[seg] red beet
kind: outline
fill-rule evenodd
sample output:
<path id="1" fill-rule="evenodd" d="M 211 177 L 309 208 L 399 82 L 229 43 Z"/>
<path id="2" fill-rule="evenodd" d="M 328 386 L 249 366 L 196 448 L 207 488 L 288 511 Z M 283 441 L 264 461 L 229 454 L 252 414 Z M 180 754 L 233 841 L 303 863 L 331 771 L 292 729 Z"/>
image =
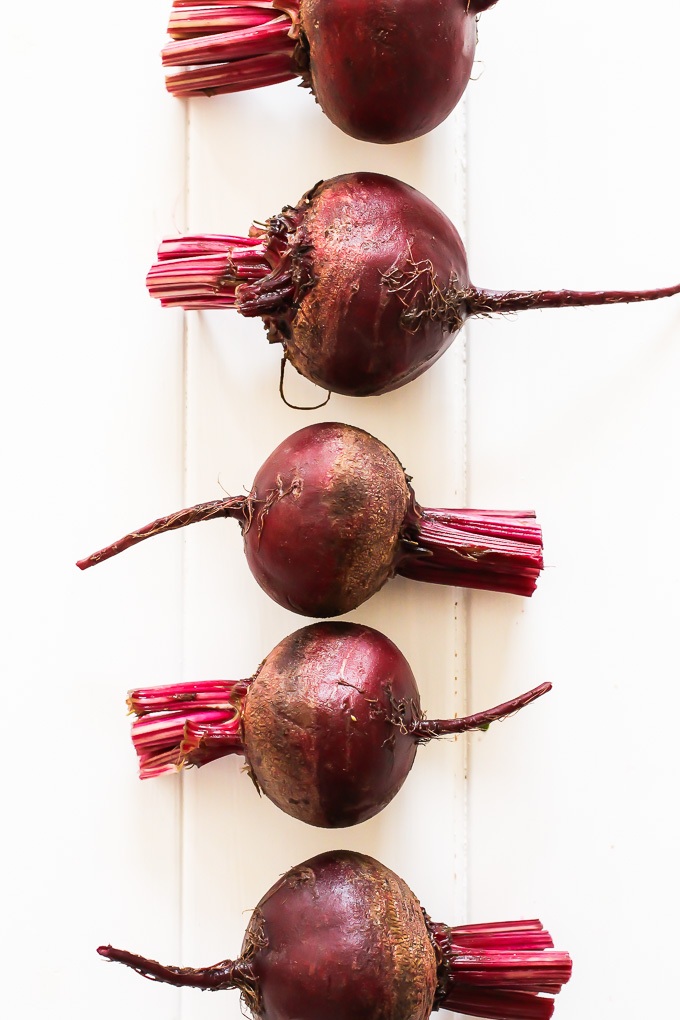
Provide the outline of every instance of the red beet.
<path id="1" fill-rule="evenodd" d="M 330 828 L 349 826 L 370 818 L 384 808 L 400 789 L 413 764 L 418 745 L 440 736 L 487 728 L 495 720 L 504 719 L 551 689 L 547 683 L 512 701 L 476 715 L 448 720 L 427 720 L 422 712 L 416 680 L 406 659 L 387 637 L 368 627 L 350 623 L 326 622 L 304 627 L 277 644 L 250 680 L 191 683 L 130 691 L 128 708 L 138 716 L 131 733 L 139 757 L 141 778 L 152 778 L 183 765 L 202 765 L 231 753 L 242 754 L 256 786 L 287 814 L 313 825 Z"/>
<path id="2" fill-rule="evenodd" d="M 146 280 L 150 293 L 165 305 L 194 309 L 220 307 L 235 308 L 245 316 L 262 316 L 271 343 L 282 343 L 285 358 L 304 376 L 327 390 L 353 396 L 374 395 L 393 390 L 418 377 L 444 353 L 467 318 L 526 309 L 648 301 L 680 293 L 680 285 L 656 290 L 625 292 L 538 291 L 522 292 L 495 292 L 472 286 L 463 242 L 450 220 L 422 194 L 393 178 L 371 173 L 354 173 L 323 181 L 305 195 L 296 207 L 287 207 L 263 227 L 251 227 L 251 237 L 204 235 L 164 241 Z"/>
<path id="3" fill-rule="evenodd" d="M 130 967 L 151 980 L 210 990 L 239 988 L 245 1006 L 257 1020 L 426 1020 L 432 1011 L 441 1008 L 493 1020 L 546 1020 L 553 1014 L 553 998 L 571 975 L 571 960 L 566 952 L 553 951 L 553 942 L 538 920 L 451 927 L 431 921 L 410 889 L 397 875 L 370 857 L 346 850 L 321 854 L 290 870 L 267 892 L 253 912 L 238 959 L 199 969 L 168 967 L 110 946 L 97 949 L 102 956 Z"/>
<path id="4" fill-rule="evenodd" d="M 248 565 L 261 587 L 280 605 L 304 616 L 321 617 L 339 616 L 359 606 L 396 573 L 421 581 L 531 595 L 543 565 L 541 533 L 530 512 L 497 512 L 420 508 L 400 463 L 386 446 L 361 429 L 335 422 L 305 427 L 285 440 L 260 467 L 249 496 L 230 497 L 199 505 L 158 520 L 77 563 L 84 570 L 153 535 L 204 520 L 233 516 L 241 526 Z"/>
<path id="5" fill-rule="evenodd" d="M 166 77 L 167 90 L 178 96 L 208 95 L 244 90 L 301 77 L 331 121 L 353 137 L 388 144 L 422 136 L 443 121 L 458 103 L 470 78 L 477 38 L 476 15 L 492 6 L 497 0 L 356 0 L 231 0 L 224 2 L 174 0 L 168 31 L 174 41 L 163 49 L 163 65 L 188 69 Z"/>

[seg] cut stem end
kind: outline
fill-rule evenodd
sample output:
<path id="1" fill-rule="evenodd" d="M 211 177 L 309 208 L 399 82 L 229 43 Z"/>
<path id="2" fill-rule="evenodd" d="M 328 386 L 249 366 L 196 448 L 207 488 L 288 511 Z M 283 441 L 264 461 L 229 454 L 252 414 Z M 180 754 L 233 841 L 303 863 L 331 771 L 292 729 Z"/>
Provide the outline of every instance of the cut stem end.
<path id="1" fill-rule="evenodd" d="M 167 31 L 172 39 L 162 51 L 163 66 L 182 69 L 166 77 L 166 87 L 171 94 L 180 97 L 220 94 L 251 89 L 294 79 L 301 73 L 296 66 L 299 7 L 299 0 L 288 0 L 278 5 L 270 0 L 257 0 L 257 5 L 245 0 L 232 2 L 188 4 L 183 0 L 175 0 Z"/>
<path id="2" fill-rule="evenodd" d="M 554 1006 L 553 997 L 571 977 L 572 963 L 568 953 L 553 950 L 552 938 L 537 919 L 455 927 L 429 923 L 429 929 L 441 961 L 437 1003 L 445 1009 L 491 1020 L 546 1020 L 552 1015 Z"/>
<path id="3" fill-rule="evenodd" d="M 489 511 L 470 509 L 459 510 L 423 508 L 414 503 L 411 520 L 407 525 L 407 533 L 414 536 L 410 548 L 406 545 L 396 572 L 415 580 L 530 596 L 534 592 L 538 576 L 543 567 L 542 534 L 532 511 Z"/>
<path id="4" fill-rule="evenodd" d="M 241 704 L 250 681 L 209 681 L 130 691 L 127 702 L 130 711 L 138 716 L 132 727 L 132 740 L 139 759 L 140 779 L 153 778 L 185 766 L 201 766 L 230 754 L 245 754 L 241 734 Z"/>

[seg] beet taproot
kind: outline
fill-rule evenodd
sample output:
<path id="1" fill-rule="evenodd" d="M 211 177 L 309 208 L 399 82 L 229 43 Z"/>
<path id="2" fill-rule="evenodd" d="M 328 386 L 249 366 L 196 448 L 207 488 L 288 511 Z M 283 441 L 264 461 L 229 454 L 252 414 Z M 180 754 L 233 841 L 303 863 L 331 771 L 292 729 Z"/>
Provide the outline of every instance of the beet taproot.
<path id="1" fill-rule="evenodd" d="M 393 178 L 373 173 L 351 173 L 320 182 L 296 205 L 269 219 L 264 227 L 254 226 L 249 237 L 225 235 L 194 235 L 163 242 L 147 278 L 148 291 L 165 306 L 189 309 L 234 308 L 246 317 L 263 317 L 270 342 L 283 345 L 283 366 L 289 362 L 300 374 L 326 390 L 352 396 L 369 396 L 389 392 L 415 379 L 442 356 L 468 318 L 533 309 L 641 302 L 680 294 L 680 284 L 662 289 L 634 291 L 490 291 L 471 284 L 466 252 L 458 232 L 446 215 L 417 190 Z"/>
<path id="2" fill-rule="evenodd" d="M 408 886 L 396 874 L 372 858 L 355 852 L 339 850 L 323 853 L 295 867 L 280 878 L 258 903 L 248 924 L 239 958 L 199 969 L 171 967 L 107 945 L 97 950 L 106 959 L 127 965 L 146 978 L 179 986 L 207 990 L 240 989 L 244 1005 L 256 1020 L 425 1020 L 433 1010 L 441 1008 L 492 1020 L 546 1020 L 553 1014 L 554 996 L 571 977 L 571 961 L 567 953 L 554 950 L 551 937 L 538 919 L 452 927 L 431 921 Z"/>
<path id="3" fill-rule="evenodd" d="M 469 81 L 476 47 L 478 14 L 492 6 L 497 0 L 267 0 L 222 2 L 175 0 L 167 31 L 173 40 L 162 51 L 163 66 L 187 69 L 166 76 L 167 89 L 176 96 L 212 95 L 250 89 L 300 77 L 331 121 L 349 135 L 371 142 L 392 143 L 419 137 L 440 124 L 457 105 Z"/>
<path id="4" fill-rule="evenodd" d="M 548 682 L 496 708 L 467 717 L 444 720 L 424 718 L 416 680 L 406 659 L 392 641 L 374 629 L 358 624 L 334 621 L 310 625 L 285 638 L 267 656 L 251 679 L 178 684 L 129 691 L 128 708 L 138 717 L 132 728 L 132 739 L 138 754 L 141 778 L 152 778 L 184 766 L 200 766 L 230 754 L 243 754 L 255 786 L 287 814 L 316 826 L 332 828 L 354 825 L 376 815 L 395 797 L 412 767 L 418 746 L 440 736 L 487 729 L 492 722 L 506 718 L 552 689 Z"/>
<path id="5" fill-rule="evenodd" d="M 358 607 L 397 573 L 416 580 L 531 596 L 543 565 L 541 532 L 531 511 L 491 511 L 424 508 L 419 506 L 403 468 L 389 448 L 362 429 L 339 423 L 323 423 L 305 427 L 281 443 L 261 466 L 248 496 L 229 497 L 202 504 L 159 519 L 77 563 L 84 570 L 149 537 L 199 521 L 231 516 L 240 523 L 248 566 L 263 590 L 284 607 L 307 617 L 339 616 Z"/>

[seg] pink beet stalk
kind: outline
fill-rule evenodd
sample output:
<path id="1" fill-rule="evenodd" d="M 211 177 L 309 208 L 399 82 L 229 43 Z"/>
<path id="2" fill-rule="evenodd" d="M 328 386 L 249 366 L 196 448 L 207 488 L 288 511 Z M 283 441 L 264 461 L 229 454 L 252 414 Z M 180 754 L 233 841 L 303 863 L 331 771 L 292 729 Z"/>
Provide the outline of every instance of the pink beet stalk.
<path id="1" fill-rule="evenodd" d="M 245 692 L 248 682 L 211 681 L 200 683 L 190 683 L 130 691 L 128 698 L 129 711 L 139 716 L 132 726 L 132 740 L 138 755 L 140 779 L 153 778 L 176 770 L 184 765 L 202 765 L 229 754 L 244 754 L 241 732 L 241 720 L 237 701 Z"/>
<path id="2" fill-rule="evenodd" d="M 571 961 L 567 953 L 554 951 L 551 937 L 538 920 L 528 920 L 455 927 L 431 923 L 430 931 L 440 951 L 448 973 L 442 987 L 439 1005 L 445 1009 L 491 1020 L 546 1020 L 553 1015 L 554 1001 L 550 996 L 557 994 L 571 975 Z"/>
<path id="3" fill-rule="evenodd" d="M 536 588 L 536 581 L 543 567 L 542 534 L 532 511 L 488 511 L 471 509 L 459 510 L 420 508 L 418 544 L 423 556 L 408 557 L 397 569 L 400 574 L 415 580 L 530 596 Z"/>
<path id="4" fill-rule="evenodd" d="M 295 30 L 299 9 L 298 0 L 290 0 L 279 7 L 269 0 L 211 3 L 195 3 L 185 0 L 175 0 L 167 30 L 173 40 L 161 52 L 164 67 L 184 69 L 166 76 L 166 87 L 171 94 L 183 97 L 234 92 L 278 83 L 298 77 L 295 63 L 296 34 Z"/>
<path id="5" fill-rule="evenodd" d="M 265 244 L 258 238 L 217 235 L 199 235 L 164 241 L 159 248 L 157 261 L 147 275 L 146 283 L 151 296 L 159 299 L 164 307 L 181 307 L 186 309 L 235 308 L 235 290 L 238 285 L 264 279 L 272 271 L 272 264 L 267 260 Z"/>

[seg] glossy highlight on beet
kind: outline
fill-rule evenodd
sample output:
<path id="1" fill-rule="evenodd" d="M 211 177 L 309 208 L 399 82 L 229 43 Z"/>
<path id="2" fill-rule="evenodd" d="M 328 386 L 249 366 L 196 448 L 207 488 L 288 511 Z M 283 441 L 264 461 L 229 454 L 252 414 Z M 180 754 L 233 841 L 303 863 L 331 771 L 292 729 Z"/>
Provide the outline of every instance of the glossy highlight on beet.
<path id="1" fill-rule="evenodd" d="M 546 1020 L 553 1015 L 553 997 L 571 977 L 571 961 L 567 953 L 554 950 L 552 939 L 538 919 L 452 927 L 431 921 L 408 886 L 393 872 L 369 856 L 341 850 L 321 854 L 286 872 L 259 902 L 248 925 L 239 958 L 202 969 L 169 967 L 126 951 L 103 945 L 97 950 L 104 958 L 127 965 L 146 978 L 178 986 L 214 990 L 237 988 L 254 1020 L 426 1020 L 432 1011 L 441 1008 L 491 1020 Z"/>
<path id="2" fill-rule="evenodd" d="M 172 39 L 162 52 L 163 66 L 181 69 L 166 76 L 167 90 L 177 96 L 215 95 L 265 86 L 300 77 L 331 121 L 346 133 L 360 139 L 380 143 L 400 142 L 421 136 L 440 124 L 457 105 L 469 81 L 476 47 L 478 14 L 492 6 L 497 0 L 256 0 L 174 0 L 168 31 Z"/>
<path id="3" fill-rule="evenodd" d="M 365 431 L 342 423 L 321 423 L 297 431 L 277 447 L 258 471 L 249 495 L 224 498 L 192 507 L 159 519 L 77 563 L 84 570 L 150 537 L 200 521 L 232 516 L 240 524 L 248 566 L 263 590 L 284 607 L 307 617 L 339 616 L 358 607 L 397 573 L 416 580 L 531 596 L 543 564 L 541 532 L 531 511 L 493 511 L 420 507 L 402 466 L 389 448 Z"/>
<path id="4" fill-rule="evenodd" d="M 417 378 L 442 356 L 468 318 L 533 309 L 641 302 L 680 294 L 680 284 L 662 289 L 633 291 L 493 291 L 472 285 L 465 250 L 457 230 L 441 210 L 415 189 L 392 178 L 372 173 L 352 173 L 320 182 L 294 207 L 288 207 L 246 236 L 199 235 L 163 241 L 146 281 L 150 294 L 165 306 L 189 309 L 231 308 L 248 317 L 262 317 L 271 343 L 282 344 L 284 365 L 289 362 L 301 375 L 328 391 L 354 396 L 369 396 L 389 392 Z"/>
<path id="5" fill-rule="evenodd" d="M 440 736 L 488 729 L 491 723 L 508 717 L 552 689 L 548 683 L 496 708 L 463 718 L 429 720 L 422 712 L 417 684 L 409 664 L 393 642 L 374 629 L 353 623 L 325 622 L 304 627 L 277 644 L 250 680 L 188 683 L 129 691 L 128 708 L 138 717 L 132 728 L 132 739 L 138 754 L 141 778 L 153 778 L 186 765 L 200 766 L 229 754 L 244 755 L 250 775 L 258 789 L 286 813 L 315 826 L 333 828 L 353 825 L 376 815 L 395 797 L 412 767 L 418 746 Z"/>

